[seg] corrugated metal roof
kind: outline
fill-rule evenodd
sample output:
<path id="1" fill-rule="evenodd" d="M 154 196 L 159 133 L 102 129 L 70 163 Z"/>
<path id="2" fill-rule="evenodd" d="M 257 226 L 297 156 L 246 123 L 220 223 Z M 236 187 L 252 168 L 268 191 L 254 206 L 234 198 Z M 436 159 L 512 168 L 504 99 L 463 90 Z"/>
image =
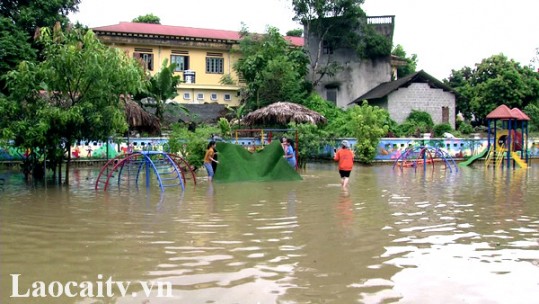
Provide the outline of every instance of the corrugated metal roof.
<path id="1" fill-rule="evenodd" d="M 240 32 L 234 31 L 196 28 L 179 26 L 175 26 L 156 24 L 143 23 L 125 22 L 120 22 L 119 24 L 97 27 L 91 29 L 95 32 L 109 32 L 126 33 L 147 34 L 197 38 L 220 39 L 238 41 L 240 40 Z M 305 40 L 301 37 L 295 37 L 285 36 L 285 39 L 295 46 L 303 46 Z"/>
<path id="2" fill-rule="evenodd" d="M 423 82 L 427 83 L 432 87 L 443 89 L 443 90 L 453 92 L 453 90 L 448 86 L 444 84 L 432 76 L 428 74 L 422 70 L 393 81 L 383 83 L 364 94 L 353 101 L 349 104 L 355 103 L 360 105 L 363 100 L 379 99 L 384 97 L 388 95 L 392 92 L 402 87 L 407 87 L 412 83 Z"/>

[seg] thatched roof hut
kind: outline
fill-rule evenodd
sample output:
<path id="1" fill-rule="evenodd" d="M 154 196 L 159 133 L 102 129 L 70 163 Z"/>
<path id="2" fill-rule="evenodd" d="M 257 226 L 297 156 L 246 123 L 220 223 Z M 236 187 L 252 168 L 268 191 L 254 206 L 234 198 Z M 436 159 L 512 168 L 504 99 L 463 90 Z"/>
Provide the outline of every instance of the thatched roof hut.
<path id="1" fill-rule="evenodd" d="M 129 125 L 130 130 L 136 130 L 142 132 L 146 132 L 152 135 L 158 135 L 161 131 L 161 124 L 158 118 L 154 115 L 144 110 L 137 102 L 130 99 L 126 99 L 125 102 L 125 113 L 127 121 Z"/>
<path id="2" fill-rule="evenodd" d="M 242 120 L 243 123 L 248 125 L 279 124 L 285 125 L 291 122 L 301 123 L 322 124 L 327 123 L 327 119 L 324 116 L 317 112 L 295 103 L 287 102 L 277 102 L 252 112 L 246 115 Z"/>

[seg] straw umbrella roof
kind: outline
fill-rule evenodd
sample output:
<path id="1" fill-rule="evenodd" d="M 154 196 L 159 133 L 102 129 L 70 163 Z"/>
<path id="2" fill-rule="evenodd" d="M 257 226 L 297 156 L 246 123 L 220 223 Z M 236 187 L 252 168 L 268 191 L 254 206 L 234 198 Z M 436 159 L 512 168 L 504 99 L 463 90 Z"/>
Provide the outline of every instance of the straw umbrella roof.
<path id="1" fill-rule="evenodd" d="M 126 99 L 125 102 L 125 112 L 126 118 L 130 128 L 148 132 L 152 134 L 156 134 L 160 133 L 161 128 L 161 124 L 158 118 L 154 115 L 144 110 L 137 102 L 130 99 Z"/>
<path id="2" fill-rule="evenodd" d="M 265 124 L 288 124 L 289 122 L 319 124 L 328 122 L 324 116 L 317 112 L 295 103 L 289 102 L 276 102 L 265 107 L 252 112 L 246 115 L 242 120 L 246 125 Z"/>

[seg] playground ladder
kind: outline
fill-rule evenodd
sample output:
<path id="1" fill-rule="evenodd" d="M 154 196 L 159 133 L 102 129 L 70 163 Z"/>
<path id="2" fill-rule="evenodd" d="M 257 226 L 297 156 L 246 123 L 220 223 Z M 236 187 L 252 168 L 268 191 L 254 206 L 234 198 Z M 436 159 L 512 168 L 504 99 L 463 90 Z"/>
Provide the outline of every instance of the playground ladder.
<path id="1" fill-rule="evenodd" d="M 495 152 L 499 154 L 496 155 L 496 159 L 495 166 L 497 167 L 501 167 L 502 163 L 503 163 L 504 157 L 506 150 L 505 148 L 501 148 L 500 151 Z"/>
<path id="2" fill-rule="evenodd" d="M 489 149 L 489 150 L 485 159 L 485 166 L 487 167 L 491 164 L 495 162 L 495 153 L 493 148 Z"/>

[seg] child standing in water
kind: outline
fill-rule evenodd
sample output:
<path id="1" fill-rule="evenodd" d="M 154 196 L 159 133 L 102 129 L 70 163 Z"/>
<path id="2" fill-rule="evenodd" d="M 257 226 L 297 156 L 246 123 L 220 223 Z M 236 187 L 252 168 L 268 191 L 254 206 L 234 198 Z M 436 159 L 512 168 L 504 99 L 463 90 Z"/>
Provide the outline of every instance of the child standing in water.
<path id="1" fill-rule="evenodd" d="M 284 153 L 285 153 L 284 157 L 288 162 L 291 167 L 296 168 L 296 159 L 294 150 L 290 142 L 287 138 L 283 138 L 283 145 Z"/>
<path id="2" fill-rule="evenodd" d="M 208 175 L 208 179 L 211 183 L 214 175 L 214 171 L 212 166 L 212 162 L 219 163 L 215 158 L 214 160 L 216 142 L 212 140 L 208 144 L 206 152 L 204 158 L 204 167 L 206 168 Z"/>

